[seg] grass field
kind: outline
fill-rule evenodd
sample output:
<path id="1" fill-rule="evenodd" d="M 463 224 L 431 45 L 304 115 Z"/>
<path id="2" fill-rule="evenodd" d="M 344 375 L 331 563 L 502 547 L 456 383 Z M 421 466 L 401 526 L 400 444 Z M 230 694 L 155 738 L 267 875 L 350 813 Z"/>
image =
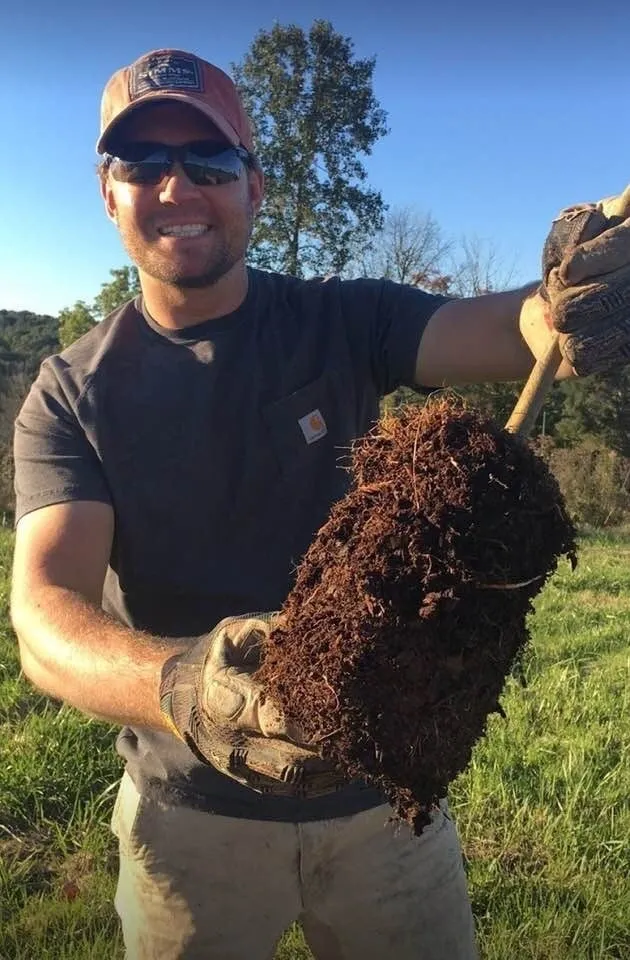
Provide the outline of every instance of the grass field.
<path id="1" fill-rule="evenodd" d="M 565 565 L 540 596 L 532 623 L 533 644 L 525 665 L 526 688 L 510 681 L 504 700 L 508 721 L 493 716 L 487 739 L 478 746 L 471 767 L 453 788 L 451 803 L 463 840 L 483 960 L 630 960 L 630 535 L 584 537 L 578 569 L 572 574 Z M 108 824 L 120 767 L 112 748 L 114 732 L 38 695 L 20 676 L 15 644 L 6 616 L 12 540 L 7 530 L 0 533 L 0 959 L 11 960 L 116 960 L 124 956 L 112 906 L 116 861 Z M 278 947 L 277 960 L 304 960 L 311 956 L 295 927 Z"/>

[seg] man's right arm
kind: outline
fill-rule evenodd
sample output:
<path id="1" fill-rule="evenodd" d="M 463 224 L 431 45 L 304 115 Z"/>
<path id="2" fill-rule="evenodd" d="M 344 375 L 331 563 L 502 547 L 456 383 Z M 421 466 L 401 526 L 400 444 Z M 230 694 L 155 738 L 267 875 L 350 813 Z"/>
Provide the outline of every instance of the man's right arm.
<path id="1" fill-rule="evenodd" d="M 22 516 L 17 526 L 11 597 L 11 618 L 18 637 L 23 671 L 34 685 L 50 696 L 66 702 L 88 714 L 119 725 L 133 724 L 171 730 L 159 708 L 159 687 L 162 668 L 166 660 L 187 648 L 126 627 L 101 610 L 102 591 L 111 549 L 114 529 L 113 509 L 108 504 L 91 501 L 76 501 L 48 506 Z"/>
<path id="2" fill-rule="evenodd" d="M 196 746 L 196 752 L 221 772 L 256 790 L 273 789 L 287 796 L 317 795 L 338 787 L 344 780 L 314 749 L 291 742 L 285 720 L 269 700 L 261 696 L 260 685 L 253 680 L 248 633 L 270 630 L 266 620 L 244 621 L 242 617 L 229 618 L 195 644 L 178 645 L 126 627 L 104 613 L 100 606 L 114 530 L 113 510 L 108 504 L 94 501 L 75 501 L 44 507 L 22 516 L 17 525 L 11 604 L 12 621 L 18 636 L 23 671 L 32 683 L 48 695 L 68 703 L 90 715 L 121 725 L 146 726 L 167 731 Z M 169 710 L 160 712 L 160 690 L 165 662 L 186 651 L 191 656 L 173 662 L 168 675 Z M 232 763 L 237 749 L 239 764 Z"/>

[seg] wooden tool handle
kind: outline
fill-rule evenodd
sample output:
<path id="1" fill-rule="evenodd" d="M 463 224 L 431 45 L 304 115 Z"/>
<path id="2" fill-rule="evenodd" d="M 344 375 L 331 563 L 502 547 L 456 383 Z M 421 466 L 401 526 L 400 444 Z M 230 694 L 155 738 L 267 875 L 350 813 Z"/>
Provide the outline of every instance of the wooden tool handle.
<path id="1" fill-rule="evenodd" d="M 536 363 L 528 379 L 506 424 L 505 430 L 526 438 L 532 430 L 545 399 L 558 371 L 562 358 L 558 343 L 558 334 L 554 333 L 553 339 L 546 354 Z M 599 206 L 612 225 L 630 216 L 630 185 L 620 194 L 600 200 Z"/>
<path id="2" fill-rule="evenodd" d="M 505 426 L 506 430 L 522 437 L 527 437 L 532 430 L 545 399 L 554 381 L 562 360 L 558 342 L 558 333 L 554 332 L 552 340 L 546 352 L 536 363 Z"/>

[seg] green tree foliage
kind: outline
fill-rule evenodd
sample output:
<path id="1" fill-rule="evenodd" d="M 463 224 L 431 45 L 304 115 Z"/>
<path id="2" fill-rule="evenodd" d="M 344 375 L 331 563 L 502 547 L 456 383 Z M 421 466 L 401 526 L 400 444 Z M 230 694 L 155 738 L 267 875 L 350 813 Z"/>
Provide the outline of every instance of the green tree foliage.
<path id="1" fill-rule="evenodd" d="M 607 447 L 625 457 L 630 457 L 630 367 L 625 366 L 606 376 L 592 376 L 584 379 L 567 381 L 562 384 L 562 405 L 553 431 L 562 446 L 573 446 L 587 436 L 600 438 Z"/>
<path id="2" fill-rule="evenodd" d="M 103 283 L 90 308 L 84 301 L 77 301 L 73 307 L 63 309 L 59 315 L 59 339 L 61 346 L 65 348 L 91 329 L 98 320 L 102 320 L 114 310 L 140 293 L 140 286 L 138 270 L 135 266 L 125 266 L 110 270 L 111 280 Z"/>
<path id="3" fill-rule="evenodd" d="M 90 330 L 95 324 L 95 320 L 90 310 L 84 301 L 78 300 L 73 307 L 62 309 L 59 314 L 59 341 L 62 349 L 66 348 Z"/>
<path id="4" fill-rule="evenodd" d="M 255 222 L 250 259 L 256 265 L 301 276 L 311 273 L 341 272 L 348 263 L 357 236 L 368 236 L 381 226 L 384 206 L 380 193 L 366 186 L 366 172 L 360 156 L 370 154 L 373 144 L 386 133 L 385 114 L 371 91 L 375 58 L 355 59 L 351 40 L 336 33 L 329 21 L 315 20 L 308 33 L 296 25 L 276 25 L 269 31 L 259 31 L 243 61 L 232 69 L 255 131 L 256 147 L 266 178 L 266 200 Z"/>
<path id="5" fill-rule="evenodd" d="M 2 377 L 2 371 L 8 369 L 12 372 L 17 370 L 32 374 L 37 371 L 42 360 L 59 349 L 57 320 L 53 316 L 36 314 L 29 311 L 13 311 L 0 309 L 0 381 Z"/>
<path id="6" fill-rule="evenodd" d="M 123 267 L 110 270 L 111 280 L 102 284 L 100 292 L 95 298 L 92 309 L 93 314 L 99 319 L 103 319 L 115 309 L 137 296 L 141 291 L 138 271 L 135 266 L 123 266 Z"/>

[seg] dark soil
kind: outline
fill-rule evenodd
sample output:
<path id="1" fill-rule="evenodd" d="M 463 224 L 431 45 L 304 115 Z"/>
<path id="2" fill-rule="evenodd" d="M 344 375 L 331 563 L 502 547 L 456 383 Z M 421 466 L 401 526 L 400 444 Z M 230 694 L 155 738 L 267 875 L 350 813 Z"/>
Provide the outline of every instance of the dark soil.
<path id="1" fill-rule="evenodd" d="M 498 699 L 528 640 L 526 618 L 534 599 L 564 554 L 575 564 L 575 534 L 558 486 L 545 464 L 520 440 L 455 401 L 441 399 L 387 418 L 354 447 L 352 461 L 353 489 L 335 505 L 300 566 L 295 585 L 283 609 L 284 623 L 272 633 L 258 676 L 289 717 L 349 779 L 360 778 L 382 789 L 399 817 L 410 822 L 418 833 L 429 820 L 427 815 L 449 784 L 468 765 L 474 744 L 484 734 L 489 714 L 502 711 Z"/>

